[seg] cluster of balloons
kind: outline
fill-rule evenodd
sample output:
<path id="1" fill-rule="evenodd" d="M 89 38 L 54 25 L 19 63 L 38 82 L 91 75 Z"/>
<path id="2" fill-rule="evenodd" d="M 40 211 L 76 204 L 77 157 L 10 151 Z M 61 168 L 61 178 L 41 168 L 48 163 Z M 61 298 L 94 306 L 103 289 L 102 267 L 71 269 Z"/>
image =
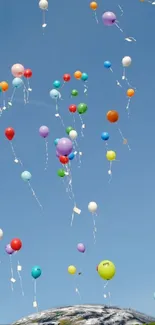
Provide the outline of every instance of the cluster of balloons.
<path id="1" fill-rule="evenodd" d="M 12 239 L 10 243 L 6 245 L 5 250 L 7 254 L 11 255 L 15 252 L 19 251 L 22 247 L 22 242 L 19 238 L 16 238 Z"/>

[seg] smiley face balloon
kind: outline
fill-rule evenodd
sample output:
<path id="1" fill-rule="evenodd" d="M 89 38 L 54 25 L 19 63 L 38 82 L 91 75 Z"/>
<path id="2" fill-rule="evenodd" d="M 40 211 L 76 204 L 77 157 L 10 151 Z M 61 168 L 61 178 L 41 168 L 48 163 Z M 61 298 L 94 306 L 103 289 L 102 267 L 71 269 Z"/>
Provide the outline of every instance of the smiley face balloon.
<path id="1" fill-rule="evenodd" d="M 114 264 L 112 264 L 114 263 L 108 260 L 105 260 L 101 262 L 100 263 L 98 266 L 98 273 L 102 279 L 107 280 L 111 280 L 114 276 L 116 272 L 116 269 Z"/>

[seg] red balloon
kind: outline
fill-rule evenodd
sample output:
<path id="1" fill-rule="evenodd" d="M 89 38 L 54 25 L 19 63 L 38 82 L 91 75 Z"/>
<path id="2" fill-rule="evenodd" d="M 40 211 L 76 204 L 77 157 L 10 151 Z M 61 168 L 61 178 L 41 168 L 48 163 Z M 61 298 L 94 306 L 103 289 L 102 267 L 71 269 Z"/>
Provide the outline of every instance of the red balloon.
<path id="1" fill-rule="evenodd" d="M 61 156 L 60 155 L 59 160 L 62 164 L 67 164 L 69 162 L 69 158 L 66 156 Z"/>
<path id="2" fill-rule="evenodd" d="M 5 135 L 8 140 L 10 141 L 14 138 L 15 132 L 15 131 L 12 127 L 8 127 L 5 131 Z"/>
<path id="3" fill-rule="evenodd" d="M 69 110 L 71 113 L 75 113 L 77 110 L 77 109 L 76 105 L 73 104 L 69 106 Z"/>
<path id="4" fill-rule="evenodd" d="M 26 78 L 31 78 L 32 76 L 32 70 L 30 69 L 26 69 L 24 72 L 25 79 Z"/>
<path id="5" fill-rule="evenodd" d="M 69 82 L 71 78 L 70 74 L 64 74 L 63 79 L 65 82 Z"/>
<path id="6" fill-rule="evenodd" d="M 15 251 L 19 251 L 22 247 L 22 241 L 18 238 L 14 238 L 11 242 L 10 244 L 11 248 Z"/>

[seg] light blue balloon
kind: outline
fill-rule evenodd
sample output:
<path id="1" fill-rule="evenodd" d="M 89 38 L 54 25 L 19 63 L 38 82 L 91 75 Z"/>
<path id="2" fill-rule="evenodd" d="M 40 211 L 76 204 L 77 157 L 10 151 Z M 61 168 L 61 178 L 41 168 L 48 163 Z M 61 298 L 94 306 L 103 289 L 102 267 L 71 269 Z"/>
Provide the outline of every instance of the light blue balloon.
<path id="1" fill-rule="evenodd" d="M 55 147 L 56 146 L 57 146 L 59 139 L 58 138 L 54 140 Z"/>
<path id="2" fill-rule="evenodd" d="M 107 141 L 109 138 L 110 137 L 108 132 L 103 132 L 101 135 L 102 140 Z"/>
<path id="3" fill-rule="evenodd" d="M 72 151 L 68 156 L 69 160 L 73 160 L 75 156 L 75 155 Z"/>
<path id="4" fill-rule="evenodd" d="M 19 87 L 23 86 L 23 80 L 21 78 L 15 77 L 17 78 L 14 78 L 12 82 L 12 86 L 15 88 L 21 88 Z"/>
<path id="5" fill-rule="evenodd" d="M 40 267 L 38 266 L 34 266 L 31 271 L 31 274 L 34 279 L 36 279 L 40 277 L 42 273 L 42 271 Z"/>
<path id="6" fill-rule="evenodd" d="M 82 73 L 81 80 L 86 81 L 88 80 L 88 74 L 86 73 Z"/>
<path id="7" fill-rule="evenodd" d="M 111 67 L 111 62 L 109 61 L 104 61 L 104 67 L 108 69 Z"/>
<path id="8" fill-rule="evenodd" d="M 25 171 L 21 173 L 21 177 L 23 181 L 27 182 L 31 180 L 32 176 L 30 172 L 29 171 Z"/>
<path id="9" fill-rule="evenodd" d="M 55 99 L 60 99 L 61 97 L 61 95 L 59 91 L 55 89 L 52 89 L 50 92 L 50 96 L 51 98 L 57 100 Z"/>
<path id="10" fill-rule="evenodd" d="M 61 86 L 61 82 L 57 80 L 56 79 L 53 83 L 53 85 L 55 88 L 59 88 Z"/>

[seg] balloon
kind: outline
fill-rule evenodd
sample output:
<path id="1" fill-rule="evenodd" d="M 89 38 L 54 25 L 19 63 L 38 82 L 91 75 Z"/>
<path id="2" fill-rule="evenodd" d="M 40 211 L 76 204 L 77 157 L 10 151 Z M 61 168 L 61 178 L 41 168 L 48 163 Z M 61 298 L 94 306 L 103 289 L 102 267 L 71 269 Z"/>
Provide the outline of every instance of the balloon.
<path id="1" fill-rule="evenodd" d="M 14 78 L 12 82 L 12 86 L 15 88 L 21 88 L 19 87 L 23 86 L 23 80 L 21 78 L 17 77 L 15 78 Z"/>
<path id="2" fill-rule="evenodd" d="M 41 137 L 46 138 L 49 134 L 49 128 L 46 126 L 41 126 L 39 129 L 39 133 Z"/>
<path id="3" fill-rule="evenodd" d="M 52 99 L 56 99 L 56 100 L 61 98 L 61 95 L 59 91 L 55 89 L 52 89 L 50 92 L 50 96 Z"/>
<path id="4" fill-rule="evenodd" d="M 86 73 L 82 73 L 81 80 L 86 81 L 88 80 L 88 74 Z"/>
<path id="5" fill-rule="evenodd" d="M 108 69 L 111 67 L 111 62 L 109 61 L 104 61 L 104 67 Z"/>
<path id="6" fill-rule="evenodd" d="M 82 253 L 84 253 L 86 249 L 83 243 L 79 243 L 77 246 L 77 250 Z"/>
<path id="7" fill-rule="evenodd" d="M 69 82 L 71 78 L 70 74 L 65 74 L 63 75 L 63 79 L 65 82 Z"/>
<path id="8" fill-rule="evenodd" d="M 31 274 L 34 279 L 36 279 L 40 277 L 42 273 L 42 271 L 40 267 L 38 266 L 34 266 L 31 271 Z"/>
<path id="9" fill-rule="evenodd" d="M 31 180 L 32 176 L 30 172 L 29 171 L 25 171 L 21 173 L 21 177 L 23 181 L 27 182 Z"/>
<path id="10" fill-rule="evenodd" d="M 56 150 L 56 155 L 59 159 L 60 155 Z"/>
<path id="11" fill-rule="evenodd" d="M 88 108 L 86 104 L 85 103 L 81 103 L 77 106 L 77 110 L 79 114 L 84 114 L 87 110 Z"/>
<path id="12" fill-rule="evenodd" d="M 0 87 L 0 93 L 3 91 L 2 88 L 1 84 Z"/>
<path id="13" fill-rule="evenodd" d="M 69 106 L 69 110 L 71 113 L 75 113 L 77 110 L 77 109 L 76 105 L 73 104 Z"/>
<path id="14" fill-rule="evenodd" d="M 71 95 L 75 97 L 78 95 L 78 91 L 75 89 L 74 88 L 71 92 Z"/>
<path id="15" fill-rule="evenodd" d="M 54 140 L 54 144 L 57 145 L 59 140 L 59 138 L 58 138 Z"/>
<path id="16" fill-rule="evenodd" d="M 47 10 L 48 8 L 48 1 L 46 0 L 40 0 L 39 3 L 39 8 L 42 10 Z"/>
<path id="17" fill-rule="evenodd" d="M 53 86 L 56 88 L 59 88 L 61 85 L 60 81 L 56 80 L 53 82 Z"/>
<path id="18" fill-rule="evenodd" d="M 123 67 L 129 67 L 131 65 L 132 61 L 131 57 L 127 56 L 125 56 L 124 58 L 123 56 L 122 63 Z"/>
<path id="19" fill-rule="evenodd" d="M 105 12 L 102 16 L 102 20 L 104 24 L 104 25 L 109 26 L 113 25 L 114 23 L 115 25 L 116 19 L 116 15 L 112 12 Z"/>
<path id="20" fill-rule="evenodd" d="M 96 202 L 93 202 L 93 201 L 88 204 L 88 209 L 91 213 L 95 213 L 96 212 L 98 207 Z"/>
<path id="21" fill-rule="evenodd" d="M 12 255 L 15 251 L 11 248 L 10 244 L 7 244 L 5 248 L 6 253 L 10 255 Z"/>
<path id="22" fill-rule="evenodd" d="M 60 177 L 64 177 L 65 175 L 65 171 L 62 169 L 60 169 L 57 171 L 57 175 Z"/>
<path id="23" fill-rule="evenodd" d="M 90 3 L 90 8 L 95 11 L 98 7 L 98 6 L 97 2 L 94 2 L 94 1 Z"/>
<path id="24" fill-rule="evenodd" d="M 67 164 L 69 162 L 69 158 L 65 156 L 59 156 L 59 161 L 63 164 Z"/>
<path id="25" fill-rule="evenodd" d="M 75 156 L 75 155 L 72 151 L 68 156 L 69 160 L 73 160 Z"/>
<path id="26" fill-rule="evenodd" d="M 22 242 L 19 238 L 16 238 L 12 239 L 12 240 L 10 244 L 11 248 L 15 251 L 19 251 L 22 247 Z"/>
<path id="27" fill-rule="evenodd" d="M 15 130 L 11 127 L 9 127 L 5 129 L 5 134 L 6 138 L 10 141 L 14 138 L 15 134 Z"/>
<path id="28" fill-rule="evenodd" d="M 128 89 L 126 93 L 129 98 L 133 97 L 135 94 L 135 90 L 133 89 Z"/>
<path id="29" fill-rule="evenodd" d="M 101 262 L 100 263 L 98 266 L 98 273 L 102 279 L 107 280 L 107 281 L 112 279 L 114 276 L 116 272 L 116 270 L 115 266 L 111 261 L 105 260 Z"/>
<path id="30" fill-rule="evenodd" d="M 69 132 L 69 136 L 71 140 L 75 140 L 76 139 L 78 135 L 77 131 L 73 130 L 72 130 Z"/>
<path id="31" fill-rule="evenodd" d="M 105 141 L 107 141 L 109 139 L 109 135 L 108 132 L 103 132 L 101 135 L 101 139 Z"/>
<path id="32" fill-rule="evenodd" d="M 3 237 L 3 231 L 4 230 L 0 229 L 0 241 Z"/>
<path id="33" fill-rule="evenodd" d="M 82 75 L 81 71 L 76 71 L 74 74 L 75 79 L 80 80 L 82 76 Z"/>
<path id="34" fill-rule="evenodd" d="M 76 272 L 76 267 L 72 265 L 71 264 L 68 268 L 68 273 L 72 275 L 74 275 Z"/>
<path id="35" fill-rule="evenodd" d="M 109 110 L 111 111 L 108 111 L 106 116 L 108 121 L 111 123 L 114 123 L 118 121 L 119 117 L 119 116 L 118 112 L 114 110 Z"/>
<path id="36" fill-rule="evenodd" d="M 28 79 L 32 77 L 32 70 L 30 69 L 25 69 L 24 72 L 24 77 Z"/>
<path id="37" fill-rule="evenodd" d="M 57 150 L 60 155 L 67 156 L 72 152 L 73 146 L 73 145 L 70 139 L 66 138 L 61 138 L 58 143 L 57 146 Z"/>
<path id="38" fill-rule="evenodd" d="M 16 64 L 14 64 L 11 69 L 11 72 L 14 77 L 22 77 L 24 74 L 24 70 L 25 72 L 24 66 L 18 63 Z"/>
<path id="39" fill-rule="evenodd" d="M 116 152 L 111 150 L 109 151 L 107 151 L 106 156 L 107 160 L 110 161 L 116 160 Z"/>
<path id="40" fill-rule="evenodd" d="M 74 129 L 70 126 L 66 128 L 66 132 L 69 136 L 70 131 L 72 131 Z"/>
<path id="41" fill-rule="evenodd" d="M 0 81 L 0 87 L 1 87 L 3 92 L 6 92 L 9 88 L 9 86 L 7 82 L 6 81 L 2 81 L 1 83 Z"/>

